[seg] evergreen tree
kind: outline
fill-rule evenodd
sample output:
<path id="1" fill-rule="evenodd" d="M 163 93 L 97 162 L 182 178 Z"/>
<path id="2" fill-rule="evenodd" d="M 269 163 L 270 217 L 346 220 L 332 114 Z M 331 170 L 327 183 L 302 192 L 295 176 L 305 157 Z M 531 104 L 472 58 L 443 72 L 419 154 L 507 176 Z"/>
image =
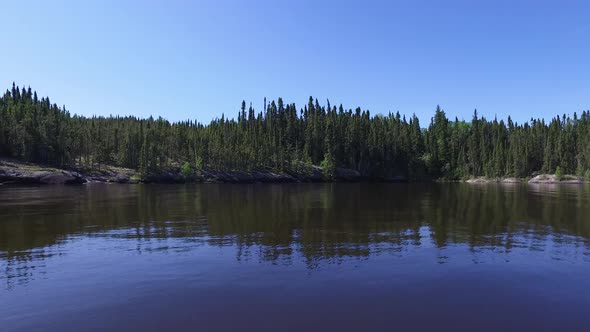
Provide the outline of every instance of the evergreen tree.
<path id="1" fill-rule="evenodd" d="M 334 177 L 337 168 L 348 168 L 370 177 L 388 177 L 402 175 L 410 179 L 459 178 L 485 175 L 490 177 L 511 176 L 524 177 L 540 171 L 552 173 L 558 170 L 564 174 L 590 175 L 590 112 L 585 111 L 570 118 L 564 115 L 555 117 L 548 122 L 533 119 L 522 124 L 513 123 L 512 119 L 488 121 L 475 112 L 470 122 L 458 120 L 449 121 L 441 107 L 437 107 L 429 127 L 424 129 L 415 115 L 407 119 L 398 113 L 372 116 L 368 110 L 332 106 L 328 100 L 324 107 L 311 96 L 303 108 L 298 110 L 295 104 L 286 104 L 282 99 L 265 101 L 263 111 L 258 113 L 243 100 L 236 119 L 223 116 L 206 124 L 191 120 L 172 123 L 162 118 L 111 117 L 95 117 L 71 116 L 65 106 L 59 107 L 46 97 L 40 98 L 29 88 L 22 88 L 14 85 L 0 97 L 0 156 L 32 162 L 66 167 L 73 166 L 101 167 L 111 165 L 138 169 L 145 175 L 174 167 L 179 171 L 186 164 L 200 172 L 206 169 L 271 169 L 282 171 L 300 167 L 301 162 L 322 166 L 326 177 Z"/>

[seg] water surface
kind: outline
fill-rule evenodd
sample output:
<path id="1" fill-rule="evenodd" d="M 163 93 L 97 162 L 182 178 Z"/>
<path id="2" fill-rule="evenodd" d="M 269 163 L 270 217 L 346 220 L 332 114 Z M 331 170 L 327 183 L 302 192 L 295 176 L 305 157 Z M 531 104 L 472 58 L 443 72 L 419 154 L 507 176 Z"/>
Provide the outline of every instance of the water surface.
<path id="1" fill-rule="evenodd" d="M 590 331 L 590 190 L 589 186 L 424 184 L 348 184 L 210 185 L 104 185 L 33 187 L 0 187 L 0 324 L 2 331 L 366 331 L 400 330 L 405 331 Z"/>

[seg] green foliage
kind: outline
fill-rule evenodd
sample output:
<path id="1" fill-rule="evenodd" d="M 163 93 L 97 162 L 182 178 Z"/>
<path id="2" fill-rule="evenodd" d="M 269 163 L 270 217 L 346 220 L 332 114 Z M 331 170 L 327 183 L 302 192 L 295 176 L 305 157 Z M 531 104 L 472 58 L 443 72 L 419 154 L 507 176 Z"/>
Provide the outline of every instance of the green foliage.
<path id="1" fill-rule="evenodd" d="M 563 170 L 559 165 L 556 169 L 555 174 L 559 181 L 563 180 L 564 176 L 564 174 Z"/>
<path id="2" fill-rule="evenodd" d="M 200 172 L 203 170 L 203 158 L 202 160 L 201 156 L 197 156 L 195 159 L 196 170 Z"/>
<path id="3" fill-rule="evenodd" d="M 569 119 L 566 115 L 549 120 L 532 120 L 528 123 L 516 124 L 510 119 L 489 121 L 475 113 L 471 121 L 449 120 L 441 107 L 437 107 L 431 122 L 426 128 L 421 127 L 417 117 L 406 118 L 398 113 L 373 116 L 362 108 L 346 109 L 342 106 L 323 105 L 311 97 L 303 108 L 284 103 L 282 99 L 265 104 L 265 108 L 258 112 L 243 102 L 236 118 L 221 117 L 205 124 L 194 121 L 170 122 L 161 118 L 111 117 L 92 117 L 72 116 L 66 109 L 50 102 L 48 97 L 39 99 L 31 90 L 13 86 L 0 99 L 0 156 L 56 166 L 81 166 L 89 168 L 104 165 L 119 166 L 138 170 L 142 176 L 177 165 L 178 161 L 191 161 L 192 171 L 233 169 L 247 170 L 260 169 L 288 170 L 309 169 L 311 165 L 322 165 L 326 177 L 331 178 L 336 167 L 352 169 L 366 176 L 383 177 L 404 176 L 410 179 L 446 178 L 451 179 L 486 176 L 492 178 L 506 176 L 525 177 L 539 171 L 551 172 L 559 165 L 564 174 L 581 174 L 590 168 L 590 111 Z"/>
<path id="4" fill-rule="evenodd" d="M 195 174 L 194 173 L 192 166 L 187 162 L 185 162 L 181 167 L 181 173 L 184 177 L 188 178 Z"/>
<path id="5" fill-rule="evenodd" d="M 590 181 L 590 170 L 587 170 L 584 175 L 584 179 L 587 181 Z"/>
<path id="6" fill-rule="evenodd" d="M 334 175 L 335 170 L 335 166 L 333 158 L 330 153 L 325 153 L 324 158 L 321 163 L 320 166 L 322 168 L 322 172 L 324 176 L 328 179 L 332 179 Z"/>

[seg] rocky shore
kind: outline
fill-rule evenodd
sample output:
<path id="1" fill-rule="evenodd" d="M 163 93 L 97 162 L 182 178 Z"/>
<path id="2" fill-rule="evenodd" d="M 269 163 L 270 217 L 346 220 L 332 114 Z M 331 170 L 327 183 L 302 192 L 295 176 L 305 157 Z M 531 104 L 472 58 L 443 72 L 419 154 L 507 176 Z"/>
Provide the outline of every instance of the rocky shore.
<path id="1" fill-rule="evenodd" d="M 405 178 L 400 176 L 388 178 L 370 178 L 354 170 L 341 168 L 336 168 L 333 177 L 327 179 L 324 175 L 322 168 L 315 166 L 307 166 L 294 170 L 279 172 L 264 169 L 248 171 L 232 170 L 204 170 L 196 172 L 190 176 L 184 176 L 181 172 L 179 167 L 169 169 L 142 177 L 136 170 L 110 166 L 105 166 L 89 168 L 60 169 L 12 160 L 0 160 L 0 184 L 23 184 L 28 185 L 61 184 L 108 183 L 123 183 L 127 184 L 142 183 L 286 183 L 309 182 L 355 182 L 368 181 L 391 182 L 406 182 Z"/>
<path id="2" fill-rule="evenodd" d="M 292 183 L 315 182 L 362 182 L 366 181 L 383 182 L 407 182 L 407 179 L 401 176 L 385 178 L 371 178 L 351 169 L 336 168 L 331 178 L 325 177 L 321 167 L 306 165 L 296 169 L 279 172 L 268 169 L 262 169 L 249 171 L 233 170 L 215 170 L 207 169 L 195 172 L 189 176 L 183 175 L 179 167 L 174 167 L 158 172 L 151 173 L 142 177 L 137 170 L 111 166 L 82 167 L 67 169 L 62 169 L 12 160 L 0 159 L 0 184 L 29 185 L 59 184 L 112 183 L 130 184 L 143 183 Z M 469 179 L 463 182 L 471 184 L 486 184 L 490 183 L 511 184 L 523 183 L 538 184 L 577 184 L 588 183 L 583 178 L 570 175 L 566 175 L 560 178 L 551 174 L 541 174 L 534 177 L 529 180 L 516 178 L 491 178 L 481 177 Z"/>
<path id="3" fill-rule="evenodd" d="M 516 178 L 491 178 L 479 177 L 477 178 L 469 179 L 465 181 L 466 183 L 475 184 L 497 183 L 505 183 L 509 184 L 514 183 L 520 183 L 524 182 L 520 179 Z"/>
<path id="4" fill-rule="evenodd" d="M 542 174 L 536 176 L 529 180 L 529 183 L 534 184 L 580 184 L 588 182 L 581 177 L 570 175 L 566 175 L 561 178 L 555 175 L 551 174 Z"/>
<path id="5" fill-rule="evenodd" d="M 517 183 L 542 184 L 579 184 L 588 183 L 583 178 L 571 175 L 566 175 L 561 178 L 555 175 L 551 174 L 541 174 L 535 176 L 529 180 L 516 178 L 491 178 L 481 177 L 469 179 L 465 181 L 466 183 L 473 184 L 502 183 L 506 184 Z"/>
<path id="6" fill-rule="evenodd" d="M 8 169 L 7 169 L 0 169 L 0 184 L 82 184 L 87 182 L 86 178 L 82 175 L 76 172 L 61 170 L 57 171 L 41 170 Z"/>

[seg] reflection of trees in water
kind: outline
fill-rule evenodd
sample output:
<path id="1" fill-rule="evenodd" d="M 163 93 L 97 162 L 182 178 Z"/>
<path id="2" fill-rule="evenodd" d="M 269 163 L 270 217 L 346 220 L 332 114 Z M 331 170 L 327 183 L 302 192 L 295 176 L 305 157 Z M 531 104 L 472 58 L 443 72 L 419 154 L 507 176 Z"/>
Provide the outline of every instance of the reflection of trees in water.
<path id="1" fill-rule="evenodd" d="M 540 187 L 521 185 L 504 186 L 498 185 L 475 186 L 451 184 L 346 184 L 300 185 L 285 185 L 120 186 L 69 187 L 16 190 L 2 202 L 0 229 L 0 257 L 5 277 L 30 276 L 43 268 L 45 257 L 59 253 L 60 244 L 66 243 L 74 237 L 134 240 L 134 250 L 141 252 L 190 250 L 205 243 L 214 246 L 236 246 L 238 259 L 255 259 L 290 265 L 294 256 L 301 255 L 310 268 L 352 257 L 364 258 L 383 253 L 402 255 L 413 247 L 432 245 L 442 250 L 456 244 L 467 244 L 473 253 L 485 251 L 507 253 L 515 248 L 548 251 L 557 258 L 565 253 L 564 247 L 580 247 L 588 254 L 590 231 L 589 187 L 585 186 L 566 186 Z M 452 258 L 446 252 L 439 255 L 440 263 Z"/>
<path id="2" fill-rule="evenodd" d="M 48 248 L 34 249 L 30 251 L 24 252 L 20 255 L 16 255 L 6 258 L 5 264 L 0 264 L 3 272 L 0 275 L 0 279 L 6 279 L 6 288 L 11 289 L 18 285 L 25 284 L 37 278 L 44 278 L 47 272 L 45 264 L 46 260 L 54 256 L 61 255 L 58 248 L 53 247 Z"/>

